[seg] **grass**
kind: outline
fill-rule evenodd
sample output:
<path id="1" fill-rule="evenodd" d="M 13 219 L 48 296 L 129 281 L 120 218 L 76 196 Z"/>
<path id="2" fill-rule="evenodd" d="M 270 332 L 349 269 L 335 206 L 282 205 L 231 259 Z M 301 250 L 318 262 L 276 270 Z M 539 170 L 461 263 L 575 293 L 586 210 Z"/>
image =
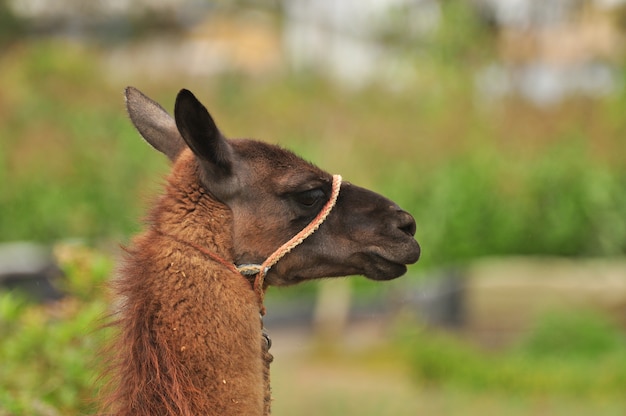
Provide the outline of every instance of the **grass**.
<path id="1" fill-rule="evenodd" d="M 626 404 L 621 397 L 584 397 L 556 395 L 549 391 L 535 395 L 520 395 L 500 390 L 486 389 L 470 389 L 449 385 L 435 385 L 416 384 L 403 368 L 389 358 L 397 355 L 397 351 L 389 348 L 375 352 L 380 363 L 374 368 L 367 364 L 374 358 L 370 356 L 356 359 L 343 356 L 322 360 L 309 357 L 278 357 L 272 368 L 272 374 L 274 395 L 273 415 L 371 415 L 391 415 L 406 416 L 435 414 L 445 416 L 498 416 L 502 415 L 513 416 L 583 416 L 592 415 L 613 416 L 622 415 L 626 409 Z"/>
<path id="2" fill-rule="evenodd" d="M 468 391 L 489 391 L 520 397 L 540 397 L 547 396 L 584 398 L 590 400 L 603 400 L 621 402 L 623 398 L 623 386 L 626 379 L 626 338 L 622 330 L 608 322 L 605 317 L 588 312 L 581 311 L 577 313 L 551 314 L 538 321 L 535 328 L 519 344 L 502 351 L 485 351 L 468 345 L 457 338 L 448 334 L 425 333 L 404 339 L 403 344 L 416 380 L 423 385 L 453 387 Z"/>

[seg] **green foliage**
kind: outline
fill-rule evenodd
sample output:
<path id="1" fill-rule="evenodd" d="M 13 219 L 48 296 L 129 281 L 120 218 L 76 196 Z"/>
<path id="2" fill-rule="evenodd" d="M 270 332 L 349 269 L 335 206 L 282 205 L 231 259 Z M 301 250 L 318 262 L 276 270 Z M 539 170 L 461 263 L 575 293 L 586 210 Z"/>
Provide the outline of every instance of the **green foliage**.
<path id="1" fill-rule="evenodd" d="M 519 395 L 559 395 L 585 397 L 621 397 L 626 376 L 626 341 L 622 332 L 602 317 L 588 313 L 548 314 L 519 344 L 504 351 L 489 352 L 470 346 L 452 335 L 427 333 L 405 338 L 402 342 L 407 352 L 416 379 L 421 383 L 434 386 L 453 386 L 458 388 L 484 391 L 489 390 Z"/>
<path id="2" fill-rule="evenodd" d="M 562 357 L 568 359 L 587 359 L 593 361 L 598 357 L 607 354 L 612 354 L 618 352 L 626 347 L 626 340 L 621 330 L 603 317 L 596 314 L 579 312 L 580 313 L 554 313 L 546 315 L 536 326 L 522 343 L 520 351 L 531 357 L 541 358 L 552 357 Z"/>
<path id="3" fill-rule="evenodd" d="M 0 0 L 0 46 L 7 47 L 7 45 L 16 40 L 24 31 L 24 23 L 16 16 L 12 12 L 10 8 L 7 4 L 7 0 Z"/>
<path id="4" fill-rule="evenodd" d="M 0 198 L 0 227 L 3 240 L 30 239 L 49 241 L 71 237 L 90 238 L 112 237 L 119 239 L 134 229 L 143 207 L 141 186 L 152 183 L 146 178 L 161 166 L 158 159 L 146 159 L 149 148 L 134 136 L 128 127 L 120 92 L 111 93 L 103 84 L 93 83 L 99 76 L 89 56 L 79 48 L 69 46 L 62 48 L 54 44 L 41 44 L 15 52 L 13 59 L 4 58 L 0 87 L 8 93 L 0 98 L 0 107 L 4 108 L 0 133 L 0 179 L 4 185 Z M 115 101 L 118 105 L 111 107 L 103 104 L 102 99 L 92 94 L 105 96 L 104 102 Z"/>
<path id="5" fill-rule="evenodd" d="M 623 255 L 626 251 L 626 216 L 619 214 L 626 211 L 626 173 L 591 160 L 585 151 L 565 143 L 531 161 L 504 160 L 489 151 L 451 160 L 435 171 L 421 177 L 419 182 L 394 180 L 393 196 L 409 207 L 418 220 L 418 235 L 426 249 L 423 260 L 436 265 L 467 260 L 486 255 L 545 255 L 576 256 Z"/>
<path id="6" fill-rule="evenodd" d="M 436 34 L 429 52 L 435 54 L 439 64 L 445 68 L 452 68 L 460 63 L 471 65 L 479 61 L 483 61 L 493 49 L 490 44 L 493 40 L 488 27 L 481 22 L 479 16 L 472 8 L 471 4 L 463 1 L 447 1 L 441 3 L 441 23 L 438 27 Z"/>
<path id="7" fill-rule="evenodd" d="M 288 78 L 260 84 L 241 76 L 225 76 L 198 93 L 214 108 L 227 135 L 248 136 L 284 143 L 328 170 L 342 172 L 346 179 L 372 186 L 414 214 L 418 222 L 418 238 L 424 247 L 420 268 L 459 262 L 486 255 L 519 255 L 610 256 L 626 254 L 626 173 L 619 131 L 626 129 L 621 119 L 613 116 L 623 100 L 615 99 L 604 102 L 606 110 L 595 118 L 604 130 L 618 132 L 602 139 L 603 151 L 598 155 L 591 126 L 579 125 L 576 106 L 559 116 L 567 121 L 561 131 L 545 136 L 538 124 L 530 126 L 551 145 L 538 145 L 538 150 L 524 150 L 526 139 L 511 126 L 502 134 L 490 114 L 468 106 L 468 90 L 446 82 L 457 75 L 467 83 L 467 76 L 455 71 L 436 74 L 447 83 L 422 84 L 418 101 L 410 94 L 383 94 L 379 86 L 353 93 L 340 92 L 318 78 L 309 76 Z M 82 48 L 49 42 L 21 46 L 3 59 L 0 139 L 0 180 L 4 184 L 0 199 L 1 240 L 30 239 L 49 241 L 70 237 L 120 241 L 134 231 L 167 166 L 165 160 L 139 139 L 125 116 L 120 86 L 113 91 L 100 80 L 103 73 L 94 65 L 97 55 Z M 151 94 L 171 101 L 177 85 Z M 445 65 L 436 58 L 427 65 Z"/>
<path id="8" fill-rule="evenodd" d="M 58 408 L 65 415 L 67 410 L 79 407 L 82 412 L 89 408 L 86 400 L 93 394 L 95 375 L 89 367 L 89 363 L 100 344 L 101 335 L 94 333 L 94 323 L 101 317 L 103 305 L 98 302 L 82 306 L 79 314 L 62 320 L 49 316 L 46 312 L 32 308 L 20 310 L 19 319 L 10 320 L 8 316 L 0 316 L 0 332 L 3 340 L 0 346 L 0 354 L 3 364 L 0 370 L 0 409 L 5 409 L 11 414 L 50 414 L 41 412 L 41 406 Z M 4 303 L 14 302 L 10 294 L 1 294 L 0 301 Z"/>
<path id="9" fill-rule="evenodd" d="M 111 272 L 111 261 L 100 254 L 78 247 L 62 247 L 60 255 L 63 259 L 63 267 L 67 275 L 66 290 L 73 295 L 51 305 L 32 305 L 13 293 L 0 292 L 0 393 L 0 415 L 65 415 L 84 414 L 93 410 L 93 399 L 97 389 L 97 377 L 99 370 L 97 355 L 109 330 L 98 329 L 104 321 L 106 306 L 102 284 Z"/>

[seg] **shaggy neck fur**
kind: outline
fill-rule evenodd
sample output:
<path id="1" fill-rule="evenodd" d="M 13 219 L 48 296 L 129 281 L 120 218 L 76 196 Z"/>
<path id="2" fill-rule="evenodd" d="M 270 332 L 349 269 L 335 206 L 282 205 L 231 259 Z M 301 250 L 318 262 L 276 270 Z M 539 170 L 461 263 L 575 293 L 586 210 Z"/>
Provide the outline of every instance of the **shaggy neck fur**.
<path id="1" fill-rule="evenodd" d="M 109 410 L 117 415 L 261 415 L 270 413 L 269 368 L 271 356 L 263 339 L 257 298 L 247 280 L 183 242 L 190 242 L 212 251 L 228 261 L 232 261 L 232 217 L 229 209 L 206 192 L 198 182 L 197 164 L 189 151 L 180 156 L 169 178 L 166 191 L 151 212 L 149 229 L 134 240 L 119 278 L 114 287 L 116 293 L 123 301 L 116 324 L 120 332 L 113 349 L 115 357 L 110 376 L 113 390 L 108 401 Z"/>

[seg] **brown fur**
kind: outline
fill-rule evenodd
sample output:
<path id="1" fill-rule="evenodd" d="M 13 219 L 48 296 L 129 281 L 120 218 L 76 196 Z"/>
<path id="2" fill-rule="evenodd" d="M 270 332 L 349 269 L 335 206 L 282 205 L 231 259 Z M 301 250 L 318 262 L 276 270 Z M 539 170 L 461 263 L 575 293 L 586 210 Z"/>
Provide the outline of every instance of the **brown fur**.
<path id="1" fill-rule="evenodd" d="M 174 162 L 165 191 L 150 212 L 147 230 L 134 239 L 113 289 L 120 302 L 114 326 L 120 331 L 111 347 L 112 357 L 107 375 L 110 382 L 104 405 L 105 411 L 118 415 L 269 415 L 271 402 L 268 368 L 272 358 L 262 334 L 258 299 L 249 281 L 233 269 L 232 264 L 260 263 L 281 244 L 303 228 L 315 215 L 329 194 L 330 175 L 281 148 L 250 140 L 227 140 L 221 135 L 207 111 L 188 91 L 182 90 L 176 100 L 175 121 L 157 104 L 130 87 L 126 92 L 128 110 L 133 122 L 145 139 Z M 319 230 L 273 267 L 267 275 L 266 284 L 283 285 L 320 277 L 361 274 L 376 280 L 394 279 L 406 271 L 405 264 L 415 262 L 419 256 L 419 247 L 413 237 L 415 226 L 413 218 L 390 201 L 370 191 L 344 182 L 336 206 Z"/>
<path id="2" fill-rule="evenodd" d="M 115 284 L 115 290 L 123 300 L 118 324 L 122 332 L 116 344 L 117 388 L 109 399 L 110 411 L 119 415 L 155 415 L 159 414 L 194 415 L 255 415 L 264 406 L 265 394 L 261 356 L 262 341 L 258 302 L 247 280 L 218 264 L 207 261 L 206 256 L 159 233 L 165 232 L 181 240 L 194 242 L 232 261 L 232 239 L 229 233 L 232 213 L 222 204 L 217 202 L 194 182 L 197 167 L 188 151 L 176 164 L 168 181 L 167 191 L 152 212 L 149 230 L 135 239 L 128 253 L 122 276 Z"/>

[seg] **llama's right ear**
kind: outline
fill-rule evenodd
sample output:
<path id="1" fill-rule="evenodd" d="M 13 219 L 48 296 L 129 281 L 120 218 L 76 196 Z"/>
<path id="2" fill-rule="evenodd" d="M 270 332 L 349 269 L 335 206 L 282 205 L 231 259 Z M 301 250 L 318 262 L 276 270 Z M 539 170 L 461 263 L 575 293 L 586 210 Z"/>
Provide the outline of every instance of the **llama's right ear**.
<path id="1" fill-rule="evenodd" d="M 125 94 L 127 111 L 134 125 L 145 140 L 156 149 L 167 156 L 173 162 L 179 154 L 186 146 L 176 126 L 174 119 L 157 103 L 133 87 L 126 87 Z"/>
<path id="2" fill-rule="evenodd" d="M 182 89 L 177 96 L 174 113 L 177 127 L 182 137 L 194 154 L 213 175 L 224 177 L 231 175 L 233 162 L 233 151 L 231 145 L 221 133 L 207 110 L 190 91 Z"/>

